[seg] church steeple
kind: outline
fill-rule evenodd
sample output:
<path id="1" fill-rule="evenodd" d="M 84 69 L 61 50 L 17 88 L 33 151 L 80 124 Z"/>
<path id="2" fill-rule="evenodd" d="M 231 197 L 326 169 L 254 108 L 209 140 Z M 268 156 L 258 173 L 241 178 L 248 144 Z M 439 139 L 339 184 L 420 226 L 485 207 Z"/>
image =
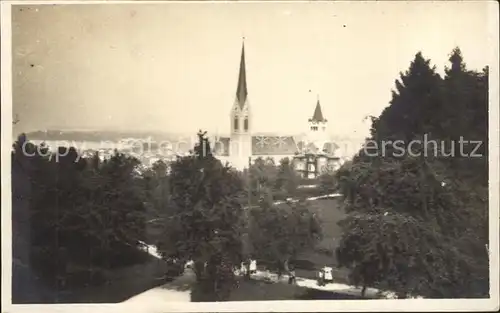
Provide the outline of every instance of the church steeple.
<path id="1" fill-rule="evenodd" d="M 327 121 L 323 116 L 320 104 L 319 98 L 318 96 L 316 107 L 314 113 L 312 117 L 309 121 L 312 122 L 327 122 Z"/>
<path id="2" fill-rule="evenodd" d="M 252 133 L 251 112 L 249 104 L 246 75 L 245 52 L 244 41 L 242 44 L 241 56 L 239 70 L 238 83 L 234 103 L 231 112 L 231 132 L 229 153 L 234 164 L 240 164 L 236 167 L 244 167 L 248 164 L 248 160 L 252 155 Z"/>
<path id="3" fill-rule="evenodd" d="M 318 96 L 315 109 L 312 118 L 309 118 L 309 129 L 313 137 L 321 136 L 326 132 L 327 124 L 327 120 L 323 115 L 320 103 L 319 96 Z"/>
<path id="4" fill-rule="evenodd" d="M 243 41 L 242 46 L 240 64 L 239 70 L 238 83 L 236 93 L 236 97 L 234 101 L 233 107 L 231 111 L 231 125 L 232 132 L 236 133 L 245 134 L 249 134 L 251 126 L 250 119 L 251 119 L 250 112 L 250 108 L 248 102 L 248 95 L 246 75 L 245 52 L 244 42 Z"/>
<path id="5" fill-rule="evenodd" d="M 245 56 L 244 43 L 244 37 L 243 39 L 241 57 L 240 61 L 239 74 L 237 89 L 236 96 L 240 106 L 240 108 L 243 108 L 244 104 L 245 104 L 248 93 L 247 89 L 246 74 Z"/>

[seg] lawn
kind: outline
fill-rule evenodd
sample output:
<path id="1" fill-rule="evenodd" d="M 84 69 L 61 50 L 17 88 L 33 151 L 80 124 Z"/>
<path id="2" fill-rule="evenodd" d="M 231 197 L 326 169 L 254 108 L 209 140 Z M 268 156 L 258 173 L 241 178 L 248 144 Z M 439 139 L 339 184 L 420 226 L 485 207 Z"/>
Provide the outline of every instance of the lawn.
<path id="1" fill-rule="evenodd" d="M 99 286 L 94 286 L 68 291 L 58 296 L 58 303 L 119 303 L 135 295 L 165 283 L 172 279 L 165 276 L 168 269 L 167 263 L 150 256 L 148 262 L 110 271 L 107 276 L 108 282 Z"/>
<path id="2" fill-rule="evenodd" d="M 322 227 L 324 238 L 319 244 L 317 248 L 329 249 L 327 250 L 333 251 L 338 245 L 338 241 L 341 236 L 341 230 L 337 223 L 345 217 L 346 215 L 341 206 L 341 199 L 338 198 L 334 199 L 324 199 L 320 200 L 310 201 L 311 206 L 311 210 L 317 214 L 322 222 Z"/>
<path id="3" fill-rule="evenodd" d="M 172 268 L 168 266 L 166 262 L 150 256 L 145 262 L 138 264 L 112 269 L 101 271 L 105 282 L 93 285 L 68 287 L 64 289 L 57 289 L 44 284 L 42 280 L 36 278 L 35 274 L 29 267 L 24 275 L 21 270 L 13 269 L 13 303 L 18 304 L 47 303 L 45 304 L 64 303 L 119 303 L 135 295 L 165 283 L 173 278 L 165 276 Z"/>

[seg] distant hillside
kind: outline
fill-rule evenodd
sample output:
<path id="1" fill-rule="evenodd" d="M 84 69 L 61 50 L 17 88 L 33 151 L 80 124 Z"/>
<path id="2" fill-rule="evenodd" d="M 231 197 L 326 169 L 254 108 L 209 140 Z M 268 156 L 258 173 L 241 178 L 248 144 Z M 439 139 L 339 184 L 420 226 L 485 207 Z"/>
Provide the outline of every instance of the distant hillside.
<path id="1" fill-rule="evenodd" d="M 75 141 L 118 141 L 127 138 L 146 138 L 150 137 L 155 141 L 169 140 L 174 137 L 185 136 L 190 136 L 186 134 L 179 134 L 158 132 L 134 131 L 101 131 L 97 130 L 93 131 L 69 130 L 49 130 L 45 131 L 35 131 L 26 133 L 27 138 L 31 140 L 41 140 L 54 141 L 58 140 Z"/>

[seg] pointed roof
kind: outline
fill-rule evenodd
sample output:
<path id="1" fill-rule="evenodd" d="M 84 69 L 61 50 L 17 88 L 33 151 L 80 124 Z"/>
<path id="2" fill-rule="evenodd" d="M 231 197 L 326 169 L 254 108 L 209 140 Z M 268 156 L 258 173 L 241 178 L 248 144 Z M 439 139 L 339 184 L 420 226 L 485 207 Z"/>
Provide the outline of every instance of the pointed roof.
<path id="1" fill-rule="evenodd" d="M 240 64 L 237 90 L 236 94 L 240 107 L 242 107 L 245 103 L 247 96 L 248 93 L 247 88 L 246 75 L 245 56 L 244 47 L 244 43 L 243 41 L 242 48 Z"/>
<path id="2" fill-rule="evenodd" d="M 327 121 L 323 116 L 321 108 L 319 99 L 318 98 L 315 110 L 313 116 L 310 120 L 310 121 L 319 122 L 325 122 Z"/>

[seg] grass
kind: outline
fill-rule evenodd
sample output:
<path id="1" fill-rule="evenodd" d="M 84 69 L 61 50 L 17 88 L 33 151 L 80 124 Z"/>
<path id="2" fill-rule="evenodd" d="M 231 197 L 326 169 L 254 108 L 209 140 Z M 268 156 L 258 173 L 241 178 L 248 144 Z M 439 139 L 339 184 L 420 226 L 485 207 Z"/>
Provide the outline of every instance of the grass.
<path id="1" fill-rule="evenodd" d="M 49 304 L 54 303 L 119 303 L 137 294 L 166 283 L 173 278 L 165 276 L 171 268 L 163 261 L 150 256 L 146 262 L 129 266 L 104 271 L 104 283 L 98 285 L 67 288 L 64 290 L 59 290 L 50 287 L 37 280 L 32 273 L 30 278 L 22 279 L 19 274 L 13 274 L 13 280 L 19 280 L 18 282 L 13 281 L 14 285 L 20 285 L 24 284 L 30 287 L 28 293 L 26 287 L 15 288 L 19 292 L 13 292 L 13 303 L 20 304 L 43 303 Z"/>
<path id="2" fill-rule="evenodd" d="M 166 262 L 152 257 L 146 263 L 138 264 L 129 267 L 118 269 L 114 271 L 110 271 L 107 282 L 100 286 L 95 286 L 68 291 L 59 296 L 59 303 L 119 303 L 135 295 L 165 283 L 172 278 L 164 277 L 168 269 Z"/>

